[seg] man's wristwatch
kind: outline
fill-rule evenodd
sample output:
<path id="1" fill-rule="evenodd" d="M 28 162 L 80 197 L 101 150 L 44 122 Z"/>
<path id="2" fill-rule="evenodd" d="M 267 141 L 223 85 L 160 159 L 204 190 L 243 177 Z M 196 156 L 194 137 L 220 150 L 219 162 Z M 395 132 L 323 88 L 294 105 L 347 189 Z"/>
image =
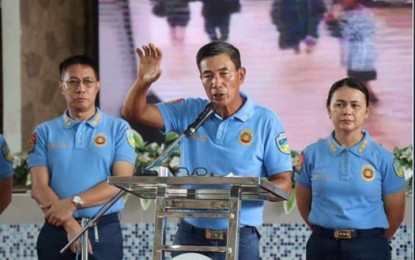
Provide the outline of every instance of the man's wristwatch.
<path id="1" fill-rule="evenodd" d="M 84 203 L 80 196 L 77 195 L 72 198 L 72 202 L 76 207 L 77 208 L 82 208 L 83 203 Z"/>

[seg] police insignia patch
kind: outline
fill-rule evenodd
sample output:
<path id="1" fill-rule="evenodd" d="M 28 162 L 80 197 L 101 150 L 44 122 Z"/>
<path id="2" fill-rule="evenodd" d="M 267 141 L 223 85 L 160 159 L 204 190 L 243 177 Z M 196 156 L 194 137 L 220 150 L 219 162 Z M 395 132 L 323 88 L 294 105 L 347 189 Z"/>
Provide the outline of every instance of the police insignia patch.
<path id="1" fill-rule="evenodd" d="M 277 146 L 280 151 L 286 154 L 288 154 L 290 153 L 290 149 L 288 144 L 288 140 L 285 132 L 281 132 L 275 139 L 276 143 Z"/>
<path id="2" fill-rule="evenodd" d="M 135 133 L 133 129 L 127 129 L 126 131 L 126 135 L 129 145 L 133 148 L 137 147 L 136 146 L 135 135 Z"/>
<path id="3" fill-rule="evenodd" d="M 11 162 L 12 160 L 13 162 L 13 157 L 8 146 L 6 141 L 5 140 L 2 147 L 2 151 L 5 159 Z"/>
<path id="4" fill-rule="evenodd" d="M 28 153 L 29 153 L 33 152 L 35 147 L 37 138 L 36 133 L 32 133 L 32 134 L 29 140 L 28 139 L 27 147 Z"/>
<path id="5" fill-rule="evenodd" d="M 404 176 L 404 171 L 401 166 L 399 160 L 398 161 L 395 157 L 393 161 L 393 166 L 396 174 L 397 174 L 398 177 L 403 178 Z"/>
<path id="6" fill-rule="evenodd" d="M 95 136 L 94 141 L 95 145 L 101 147 L 106 145 L 106 140 L 107 142 L 106 138 L 107 139 L 105 134 L 101 133 L 100 133 Z"/>
<path id="7" fill-rule="evenodd" d="M 364 180 L 369 181 L 373 181 L 375 176 L 375 170 L 373 166 L 368 164 L 366 164 L 362 166 L 362 168 L 361 175 Z"/>
<path id="8" fill-rule="evenodd" d="M 302 168 L 304 161 L 304 154 L 305 153 L 301 152 L 294 167 L 295 172 L 299 174 L 301 173 Z"/>
<path id="9" fill-rule="evenodd" d="M 253 139 L 252 130 L 250 130 L 244 129 L 239 136 L 239 140 L 241 144 L 246 145 L 250 145 L 252 143 Z"/>

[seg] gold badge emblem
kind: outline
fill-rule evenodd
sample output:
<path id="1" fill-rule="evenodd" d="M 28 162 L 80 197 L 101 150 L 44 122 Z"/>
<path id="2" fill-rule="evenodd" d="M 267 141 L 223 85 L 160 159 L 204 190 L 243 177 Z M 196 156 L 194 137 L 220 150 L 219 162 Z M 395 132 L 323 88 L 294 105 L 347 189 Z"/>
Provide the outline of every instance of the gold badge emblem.
<path id="1" fill-rule="evenodd" d="M 106 142 L 106 138 L 107 139 L 105 134 L 101 133 L 95 136 L 94 141 L 95 145 L 100 147 L 105 146 Z"/>
<path id="2" fill-rule="evenodd" d="M 367 181 L 373 181 L 375 176 L 375 171 L 373 166 L 368 164 L 364 165 L 363 165 L 361 173 L 363 179 Z"/>
<path id="3" fill-rule="evenodd" d="M 99 122 L 101 119 L 101 114 L 98 113 L 95 117 L 92 123 L 95 127 Z"/>
<path id="4" fill-rule="evenodd" d="M 246 146 L 251 144 L 253 140 L 253 138 L 252 131 L 250 130 L 244 129 L 241 133 L 239 137 L 239 140 L 241 144 L 246 145 Z"/>
<path id="5" fill-rule="evenodd" d="M 330 140 L 328 141 L 331 151 L 334 153 L 336 153 L 336 148 L 332 141 Z"/>

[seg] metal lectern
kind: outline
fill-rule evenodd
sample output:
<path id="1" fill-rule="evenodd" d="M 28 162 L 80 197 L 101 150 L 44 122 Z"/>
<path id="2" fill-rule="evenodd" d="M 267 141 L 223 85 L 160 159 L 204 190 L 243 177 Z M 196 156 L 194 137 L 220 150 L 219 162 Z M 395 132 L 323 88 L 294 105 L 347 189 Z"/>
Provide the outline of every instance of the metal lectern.
<path id="1" fill-rule="evenodd" d="M 288 199 L 289 194 L 273 185 L 266 178 L 250 177 L 232 177 L 196 176 L 174 177 L 143 176 L 123 177 L 118 177 L 114 176 L 108 178 L 108 183 L 118 187 L 123 190 L 142 198 L 151 199 L 156 199 L 155 220 L 155 228 L 153 252 L 153 259 L 162 259 L 163 251 L 217 252 L 225 252 L 227 260 L 238 259 L 239 231 L 239 225 L 241 204 L 242 200 L 265 200 L 275 202 Z M 223 218 L 228 219 L 228 230 L 226 238 L 227 242 L 225 247 L 213 246 L 164 245 L 164 231 L 165 219 L 170 217 L 175 218 L 188 217 Z M 220 210 L 216 213 L 201 211 L 201 209 Z M 198 187 L 196 188 L 185 188 L 184 184 Z"/>

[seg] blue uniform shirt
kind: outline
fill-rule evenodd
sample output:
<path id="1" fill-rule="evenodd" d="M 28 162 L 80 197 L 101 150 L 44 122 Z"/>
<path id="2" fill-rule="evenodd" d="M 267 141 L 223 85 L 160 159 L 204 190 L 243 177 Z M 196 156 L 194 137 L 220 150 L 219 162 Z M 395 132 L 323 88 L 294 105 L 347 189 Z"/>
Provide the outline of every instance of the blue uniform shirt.
<path id="1" fill-rule="evenodd" d="M 385 228 L 389 227 L 383 204 L 382 196 L 404 190 L 404 180 L 403 175 L 399 170 L 395 170 L 393 155 L 377 143 L 373 141 L 367 132 L 363 131 L 364 137 L 359 143 L 352 147 L 346 148 L 339 145 L 332 135 L 325 139 L 310 145 L 303 151 L 303 164 L 301 170 L 295 174 L 296 183 L 312 190 L 312 198 L 311 211 L 308 217 L 310 223 L 328 228 L 347 228 L 360 229 Z"/>
<path id="2" fill-rule="evenodd" d="M 13 158 L 11 154 L 10 150 L 5 139 L 3 135 L 0 134 L 0 144 L 2 152 L 1 151 L 0 162 L 0 179 L 4 179 L 9 177 L 14 174 L 13 173 L 13 166 L 12 162 Z"/>
<path id="3" fill-rule="evenodd" d="M 47 122 L 41 124 L 36 128 L 32 138 L 34 145 L 33 150 L 29 152 L 28 160 L 29 168 L 37 166 L 45 166 L 49 169 L 50 177 L 50 187 L 61 199 L 73 196 L 81 192 L 89 189 L 105 180 L 112 175 L 112 171 L 113 163 L 117 161 L 124 161 L 135 165 L 135 151 L 132 143 L 128 138 L 132 136 L 130 126 L 124 120 L 107 115 L 103 113 L 97 108 L 96 114 L 88 121 L 77 122 L 73 120 L 68 116 L 66 111 L 62 116 Z M 92 217 L 103 205 L 79 209 L 75 211 L 74 217 Z M 107 214 L 120 211 L 124 206 L 123 200 L 119 200 L 105 213 Z"/>
<path id="4" fill-rule="evenodd" d="M 254 177 L 269 177 L 277 173 L 288 171 L 292 171 L 290 151 L 284 129 L 277 115 L 268 109 L 255 103 L 241 93 L 246 100 L 245 104 L 233 115 L 225 120 L 216 114 L 208 119 L 191 138 L 185 138 L 181 143 L 181 166 L 188 168 L 189 172 L 198 167 L 205 167 L 209 173 L 214 173 L 218 175 L 225 175 L 232 173 L 239 176 Z M 164 132 L 174 131 L 182 134 L 204 109 L 210 101 L 202 99 L 187 99 L 181 102 L 171 103 L 159 103 L 158 107 L 163 117 L 165 126 Z M 257 226 L 263 223 L 263 201 L 243 201 L 241 212 L 241 225 Z M 194 225 L 202 228 L 219 229 L 227 229 L 227 219 L 197 218 L 188 218 L 185 220 Z"/>

